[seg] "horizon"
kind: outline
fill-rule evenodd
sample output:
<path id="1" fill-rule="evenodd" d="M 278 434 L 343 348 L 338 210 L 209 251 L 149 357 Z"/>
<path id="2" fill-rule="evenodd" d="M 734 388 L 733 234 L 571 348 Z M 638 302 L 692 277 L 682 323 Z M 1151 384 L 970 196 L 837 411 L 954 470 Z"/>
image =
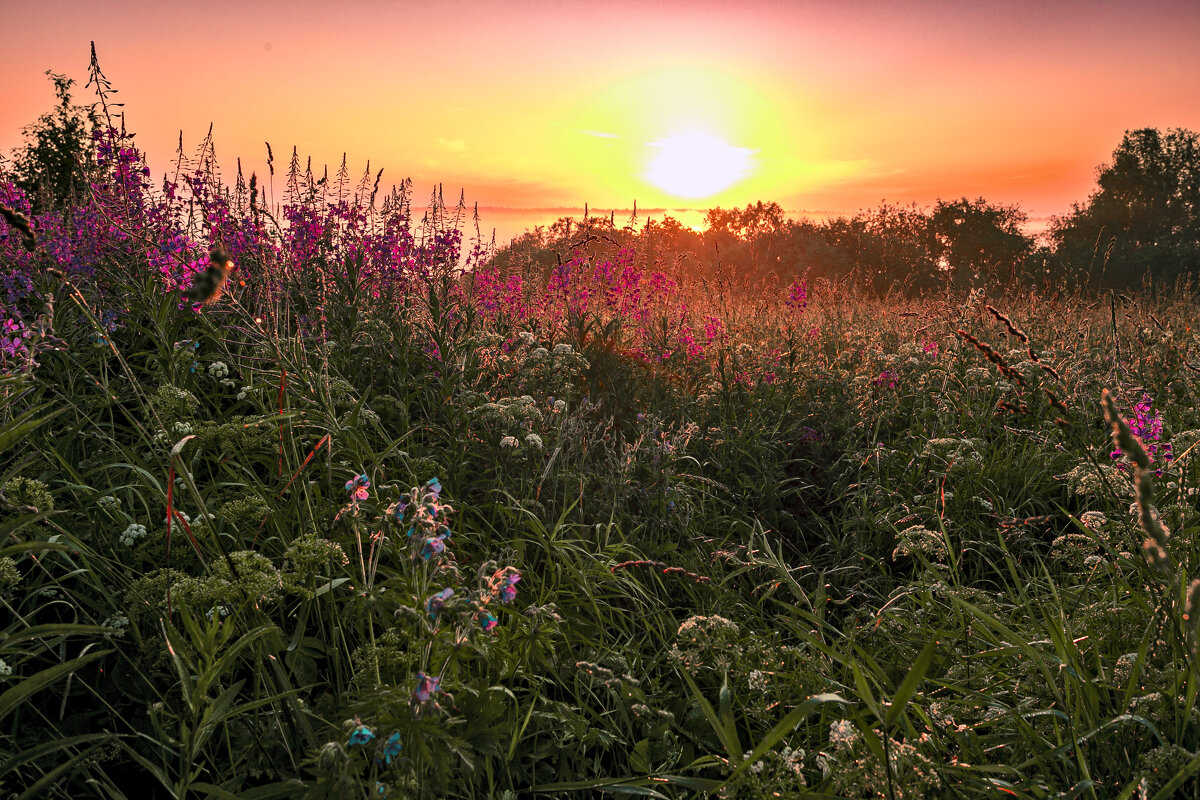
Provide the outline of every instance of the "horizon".
<path id="1" fill-rule="evenodd" d="M 887 203 L 927 207 L 940 198 L 976 198 L 1021 208 L 1033 221 L 1067 213 L 1094 190 L 1097 166 L 1108 161 L 1124 131 L 1146 127 L 1200 129 L 1200 49 L 1200 18 L 1184 0 L 1161 0 L 1134 11 L 1119 3 L 1042 5 L 1024 0 L 966 9 L 935 1 L 843 9 L 817 3 L 756 2 L 736 9 L 715 3 L 667 4 L 650 9 L 623 1 L 578 6 L 530 0 L 499 10 L 461 1 L 418 7 L 385 7 L 363 0 L 336 7 L 318 1 L 296 9 L 274 2 L 184 4 L 144 9 L 122 0 L 103 8 L 73 0 L 9 12 L 20 39 L 0 54 L 11 97 L 0 110 L 0 152 L 21 145 L 21 130 L 55 105 L 47 69 L 75 78 L 74 101 L 87 103 L 88 42 L 95 41 L 98 60 L 157 179 L 180 137 L 190 154 L 212 125 L 218 164 L 231 176 L 237 162 L 267 185 L 266 142 L 271 142 L 279 170 L 294 143 L 301 160 L 335 169 L 344 153 L 352 175 L 384 168 L 382 188 L 410 176 L 419 195 L 428 186 L 461 186 L 468 206 L 528 212 L 624 207 L 707 209 L 776 201 L 784 209 L 830 209 L 837 216 Z M 223 23 L 218 39 L 202 32 L 218 17 Z"/>

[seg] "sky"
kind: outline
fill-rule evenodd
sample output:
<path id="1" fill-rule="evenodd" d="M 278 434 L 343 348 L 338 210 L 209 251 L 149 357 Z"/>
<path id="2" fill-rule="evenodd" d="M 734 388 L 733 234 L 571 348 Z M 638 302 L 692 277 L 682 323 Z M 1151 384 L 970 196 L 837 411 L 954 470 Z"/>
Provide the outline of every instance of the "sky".
<path id="1" fill-rule="evenodd" d="M 1 52 L 0 152 L 21 144 L 21 130 L 54 105 L 47 69 L 77 78 L 76 100 L 91 100 L 85 88 L 90 42 L 155 173 L 164 172 L 181 136 L 189 154 L 212 125 L 218 159 L 227 175 L 241 165 L 266 179 L 266 142 L 272 143 L 278 172 L 296 146 L 302 159 L 335 170 L 345 155 L 352 174 L 384 168 L 383 186 L 410 177 L 419 202 L 439 183 L 447 198 L 480 204 L 483 224 L 510 232 L 569 213 L 526 209 L 617 208 L 701 209 L 773 201 L 796 213 L 850 213 L 882 202 L 923 205 L 964 196 L 1020 206 L 1035 220 L 1066 212 L 1093 191 L 1097 166 L 1108 159 L 1127 128 L 1200 128 L 1200 9 L 1193 0 L 1143 2 L 814 2 L 667 0 L 660 2 L 510 0 L 506 2 L 253 0 L 190 2 L 15 0 L 3 12 L 9 35 Z"/>

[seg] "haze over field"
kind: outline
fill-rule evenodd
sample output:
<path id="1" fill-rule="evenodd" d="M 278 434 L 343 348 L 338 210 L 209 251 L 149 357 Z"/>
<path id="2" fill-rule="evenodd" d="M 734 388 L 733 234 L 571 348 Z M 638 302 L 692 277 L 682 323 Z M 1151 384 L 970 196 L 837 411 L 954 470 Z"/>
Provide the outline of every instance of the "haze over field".
<path id="1" fill-rule="evenodd" d="M 826 209 L 842 215 L 880 202 L 931 204 L 937 197 L 982 196 L 993 202 L 1019 204 L 1034 219 L 1064 212 L 1087 195 L 1100 164 L 1127 128 L 1200 128 L 1200 14 L 1185 0 L 1141 4 L 1017 2 L 972 6 L 935 2 L 846 5 L 817 3 L 588 3 L 427 4 L 226 2 L 166 4 L 108 3 L 100 15 L 91 3 L 20 4 L 6 12 L 6 23 L 20 33 L 0 53 L 7 94 L 0 112 L 0 151 L 20 145 L 20 132 L 53 102 L 46 69 L 85 79 L 89 41 L 93 41 L 156 173 L 164 170 L 181 134 L 189 153 L 212 124 L 222 165 L 266 174 L 266 140 L 283 161 L 296 144 L 302 157 L 335 170 L 345 151 L 352 172 L 385 167 L 384 182 L 413 177 L 419 198 L 438 182 L 456 199 L 461 187 L 468 203 L 513 209 L 662 207 L 702 209 L 774 200 L 786 209 Z M 482 224 L 504 241 L 545 214 L 493 211 Z"/>

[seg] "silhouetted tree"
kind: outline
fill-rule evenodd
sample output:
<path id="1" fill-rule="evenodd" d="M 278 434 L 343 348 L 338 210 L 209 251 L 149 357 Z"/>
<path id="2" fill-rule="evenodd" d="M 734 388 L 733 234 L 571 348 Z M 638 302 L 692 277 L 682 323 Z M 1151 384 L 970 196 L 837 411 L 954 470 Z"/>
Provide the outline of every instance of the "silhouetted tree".
<path id="1" fill-rule="evenodd" d="M 929 218 L 929 231 L 932 236 L 931 247 L 939 268 L 953 285 L 961 287 L 979 283 L 1012 280 L 1020 276 L 1026 258 L 1035 244 L 1022 230 L 1021 226 L 1027 222 L 1027 216 L 1016 206 L 991 205 L 982 198 L 972 201 L 963 198 L 955 201 L 938 200 Z"/>
<path id="2" fill-rule="evenodd" d="M 55 89 L 58 105 L 52 112 L 42 115 L 37 122 L 23 129 L 27 143 L 13 153 L 13 169 L 17 185 L 31 197 L 36 207 L 62 207 L 84 188 L 88 179 L 88 165 L 94 163 L 91 132 L 95 119 L 90 109 L 72 104 L 70 90 L 74 83 L 74 79 L 47 71 Z"/>
<path id="3" fill-rule="evenodd" d="M 1183 129 L 1170 129 L 1165 136 L 1153 127 L 1126 132 L 1111 161 L 1098 168 L 1098 188 L 1084 205 L 1075 204 L 1071 213 L 1052 222 L 1051 230 L 1060 271 L 1081 276 L 1094 286 L 1137 286 L 1147 279 L 1157 283 L 1171 282 L 1182 276 L 1194 276 L 1200 268 L 1200 143 L 1195 132 Z"/>
<path id="4" fill-rule="evenodd" d="M 827 221 L 824 227 L 827 242 L 852 264 L 854 269 L 871 287 L 880 292 L 902 287 L 910 292 L 937 287 L 939 276 L 929 228 L 929 217 L 915 206 L 897 206 L 884 203 L 875 209 L 861 211 L 851 218 L 839 218 Z"/>

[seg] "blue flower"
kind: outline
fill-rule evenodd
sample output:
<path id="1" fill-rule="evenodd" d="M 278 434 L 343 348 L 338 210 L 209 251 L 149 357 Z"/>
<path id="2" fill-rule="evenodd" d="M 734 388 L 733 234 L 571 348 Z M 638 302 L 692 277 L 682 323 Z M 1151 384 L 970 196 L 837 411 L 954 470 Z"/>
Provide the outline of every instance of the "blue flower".
<path id="1" fill-rule="evenodd" d="M 380 747 L 380 751 L 377 755 L 377 761 L 381 761 L 390 766 L 393 759 L 398 756 L 402 748 L 400 739 L 401 735 L 398 731 L 392 734 Z M 381 794 L 383 790 L 382 784 L 380 784 Z"/>
<path id="2" fill-rule="evenodd" d="M 348 742 L 349 745 L 365 745 L 375 737 L 374 733 L 370 728 L 363 724 L 357 718 L 354 720 L 358 723 L 351 733 Z"/>

